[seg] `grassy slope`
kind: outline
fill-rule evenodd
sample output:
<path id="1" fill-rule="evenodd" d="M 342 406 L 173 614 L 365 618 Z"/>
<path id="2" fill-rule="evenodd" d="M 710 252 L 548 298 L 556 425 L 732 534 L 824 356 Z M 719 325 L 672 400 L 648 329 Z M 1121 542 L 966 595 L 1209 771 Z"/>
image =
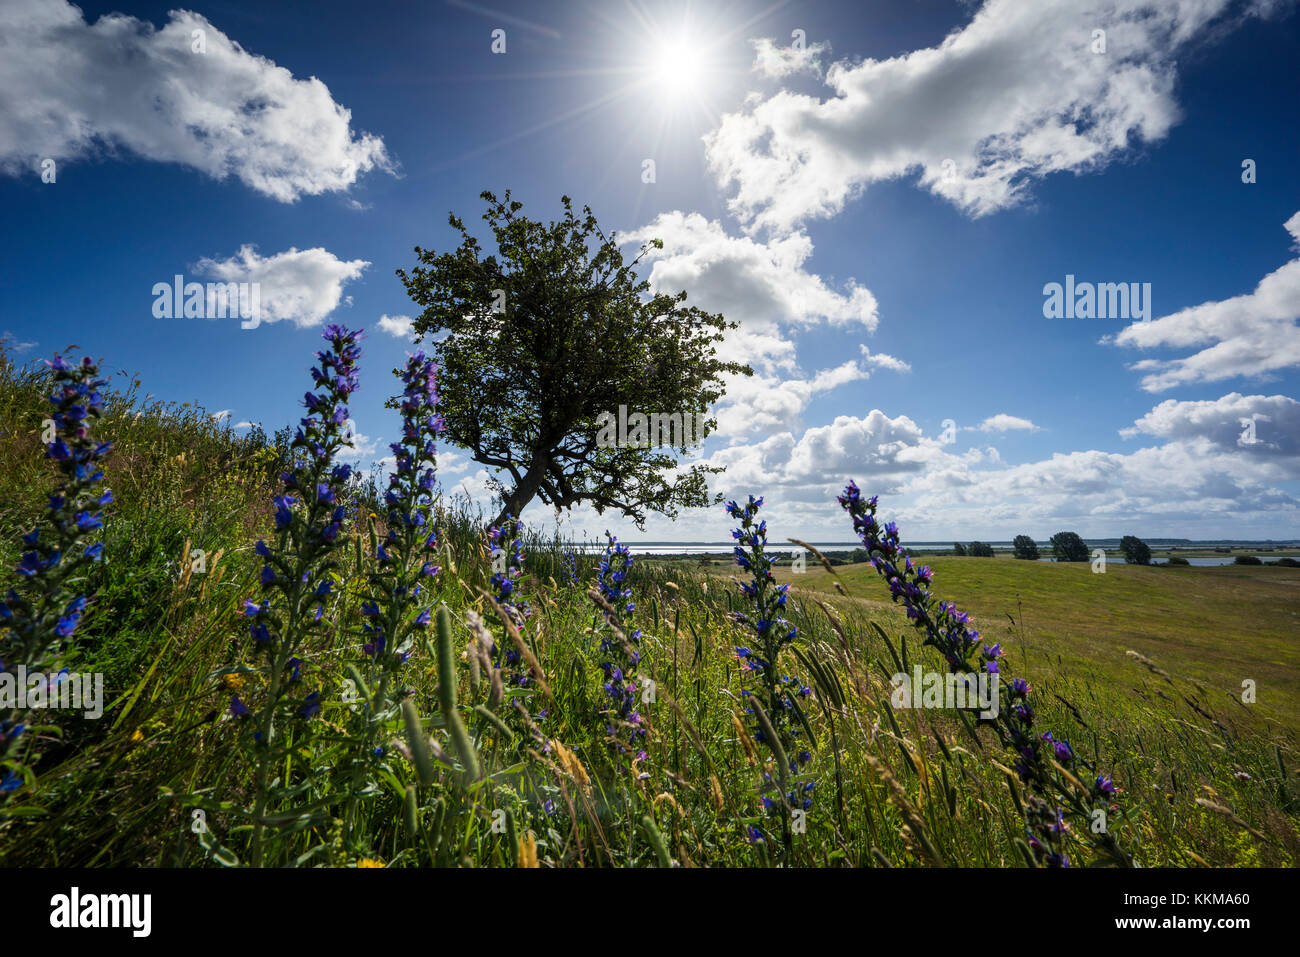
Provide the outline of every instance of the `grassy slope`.
<path id="1" fill-rule="evenodd" d="M 104 670 L 111 705 L 101 722 L 58 716 L 65 736 L 43 746 L 37 791 L 22 798 L 33 814 L 0 827 L 0 860 L 7 864 L 211 865 L 190 827 L 191 794 L 246 807 L 251 770 L 227 715 L 222 670 L 254 662 L 238 603 L 257 589 L 251 542 L 266 529 L 274 454 L 243 445 L 194 409 L 148 406 L 120 396 L 98 433 L 119 443 L 105 468 L 119 498 L 105 527 L 106 558 L 93 583 L 99 595 L 72 664 L 83 671 Z M 995 639 L 1020 587 L 1040 724 L 1063 736 L 1120 783 L 1128 819 L 1114 823 L 1122 844 L 1146 866 L 1294 864 L 1299 858 L 1294 714 L 1281 705 L 1273 722 L 1263 714 L 1295 679 L 1284 653 L 1296 593 L 1257 591 L 1297 580 L 1287 569 L 1108 570 L 937 558 L 938 592 L 972 609 Z M 425 790 L 421 827 L 447 838 L 433 857 L 403 835 L 400 791 L 381 787 L 364 797 L 367 853 L 391 864 L 512 862 L 490 825 L 492 809 L 506 807 L 537 837 L 543 866 L 654 863 L 638 821 L 652 813 L 678 861 L 700 865 L 760 865 L 763 853 L 744 841 L 745 825 L 759 822 L 755 769 L 736 727 L 743 674 L 732 650 L 746 639 L 726 614 L 740 606 L 734 590 L 688 563 L 644 563 L 633 574 L 647 672 L 659 683 L 659 703 L 646 709 L 653 729 L 644 781 L 609 760 L 596 707 L 601 695 L 594 610 L 580 589 L 561 587 L 558 550 L 534 538 L 522 590 L 536 611 L 527 635 L 556 693 L 546 733 L 571 748 L 593 777 L 588 795 L 551 757 L 526 761 L 466 709 L 475 699 L 462 673 L 461 701 L 491 780 L 468 798 L 457 798 L 451 771 Z M 924 817 L 929 839 L 946 864 L 1020 865 L 1013 840 L 1024 831 L 1010 789 L 994 762 L 1007 759 L 985 735 L 973 741 L 949 713 L 901 711 L 895 736 L 886 707 L 891 652 L 869 626 L 881 623 L 903 655 L 935 664 L 909 637 L 874 577 L 846 568 L 852 599 L 828 594 L 820 571 L 800 577 L 789 615 L 801 630 L 800 648 L 830 667 L 846 698 L 840 710 L 810 701 L 817 787 L 807 835 L 796 844 L 794 864 L 920 863 L 883 774 L 892 775 Z M 42 413 L 37 382 L 0 369 L 0 552 L 11 567 L 16 537 L 37 515 L 46 479 L 36 438 Z M 430 598 L 449 604 L 459 623 L 490 573 L 479 530 L 466 516 L 442 515 L 442 567 Z M 311 682 L 327 692 L 319 728 L 345 730 L 349 713 L 337 698 L 342 662 L 358 660 L 358 595 L 341 588 L 328 612 L 338 629 L 307 657 Z M 442 738 L 431 656 L 420 647 L 408 672 L 418 707 Z M 1226 698 L 1239 673 L 1258 679 L 1262 706 L 1251 711 Z M 307 753 L 287 772 L 332 782 L 332 756 Z M 283 862 L 331 837 L 327 819 L 289 841 Z M 241 851 L 234 811 L 210 814 L 211 831 Z M 1123 658 L 1128 645 L 1147 653 L 1176 676 L 1168 681 Z M 182 561 L 187 541 L 209 555 L 206 572 L 192 575 Z M 332 844 L 312 862 L 347 865 L 358 852 Z M 411 781 L 411 767 L 394 753 L 389 762 L 396 784 Z M 1244 824 L 1195 803 L 1198 796 L 1233 810 Z M 1219 632 L 1232 633 L 1245 665 L 1232 660 Z M 240 693 L 255 701 L 261 679 L 253 672 Z M 842 638 L 813 597 L 825 601 L 844 630 Z M 1202 676 L 1210 689 L 1202 693 L 1180 675 Z M 1212 581 L 1226 586 L 1222 603 L 1210 600 Z M 1010 640 L 1012 663 L 1020 666 L 1017 638 Z"/>

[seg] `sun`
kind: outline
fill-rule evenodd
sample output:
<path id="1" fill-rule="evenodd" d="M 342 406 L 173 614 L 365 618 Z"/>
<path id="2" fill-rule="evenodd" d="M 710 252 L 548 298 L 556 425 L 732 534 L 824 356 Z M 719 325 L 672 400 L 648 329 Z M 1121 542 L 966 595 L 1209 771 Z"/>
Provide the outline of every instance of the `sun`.
<path id="1" fill-rule="evenodd" d="M 686 33 L 661 39 L 653 44 L 648 60 L 649 75 L 653 90 L 677 100 L 691 93 L 700 94 L 710 68 L 708 50 Z"/>

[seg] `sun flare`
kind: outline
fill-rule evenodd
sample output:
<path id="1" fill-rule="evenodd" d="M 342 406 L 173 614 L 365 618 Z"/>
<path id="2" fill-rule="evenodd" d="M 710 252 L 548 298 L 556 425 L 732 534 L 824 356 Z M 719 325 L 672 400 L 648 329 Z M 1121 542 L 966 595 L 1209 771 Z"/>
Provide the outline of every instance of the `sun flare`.
<path id="1" fill-rule="evenodd" d="M 707 70 L 707 51 L 685 35 L 666 39 L 657 43 L 650 58 L 650 75 L 655 89 L 676 98 L 698 90 Z"/>

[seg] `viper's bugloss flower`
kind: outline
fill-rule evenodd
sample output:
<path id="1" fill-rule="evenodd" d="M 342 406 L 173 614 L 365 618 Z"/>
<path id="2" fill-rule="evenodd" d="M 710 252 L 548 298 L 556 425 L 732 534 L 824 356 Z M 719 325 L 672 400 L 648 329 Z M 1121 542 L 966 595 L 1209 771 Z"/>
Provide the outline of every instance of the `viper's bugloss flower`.
<path id="1" fill-rule="evenodd" d="M 261 595 L 244 600 L 242 608 L 256 655 L 266 655 L 270 680 L 264 702 L 259 705 L 253 738 L 258 745 L 257 762 L 273 761 L 280 735 L 275 716 L 280 713 L 311 717 L 321 708 L 319 691 L 297 700 L 292 690 L 300 685 L 301 649 L 325 629 L 324 605 L 329 599 L 336 551 L 343 543 L 344 506 L 351 469 L 336 466 L 332 459 L 349 445 L 346 398 L 357 388 L 358 334 L 332 325 L 325 336 L 331 347 L 317 352 L 318 367 L 312 370 L 316 388 L 303 397 L 308 414 L 302 418 L 290 446 L 292 461 L 280 477 L 282 488 L 272 499 L 275 534 L 271 540 L 259 540 L 253 549 L 262 563 L 259 576 Z"/>
<path id="2" fill-rule="evenodd" d="M 578 570 L 577 558 L 575 552 L 566 552 L 562 557 L 562 576 L 566 583 L 570 585 L 578 585 L 580 581 Z"/>
<path id="3" fill-rule="evenodd" d="M 321 708 L 320 695 L 319 691 L 312 691 L 303 699 L 303 703 L 300 707 L 299 712 L 304 719 L 309 719 L 315 716 Z"/>
<path id="4" fill-rule="evenodd" d="M 606 716 L 606 729 L 611 748 L 619 754 L 632 752 L 641 761 L 644 753 L 641 746 L 646 737 L 646 728 L 636 707 L 638 695 L 638 672 L 641 661 L 640 643 L 641 629 L 630 629 L 630 618 L 636 607 L 629 578 L 634 562 L 629 549 L 606 530 L 607 545 L 599 561 L 596 584 L 598 592 L 612 610 L 602 610 L 609 631 L 601 632 L 600 653 L 607 657 L 599 664 L 605 679 L 603 689 L 610 702 L 600 711 Z"/>
<path id="5" fill-rule="evenodd" d="M 1026 680 L 1002 675 L 1003 651 L 999 643 L 986 644 L 971 624 L 970 616 L 951 603 L 937 600 L 929 590 L 935 576 L 927 566 L 916 567 L 900 545 L 898 528 L 893 521 L 881 525 L 876 516 L 878 498 L 863 499 L 856 483 L 850 482 L 838 499 L 868 553 L 869 561 L 888 586 L 893 601 L 904 606 L 910 623 L 925 634 L 924 644 L 935 648 L 944 657 L 951 672 L 971 676 L 982 670 L 1000 682 L 997 687 L 1011 699 L 998 707 L 996 715 L 978 716 L 977 721 L 994 729 L 1005 747 L 1015 754 L 1014 767 L 1022 782 L 1033 790 L 1035 803 L 1026 813 L 1029 845 L 1041 862 L 1054 866 L 1069 866 L 1061 844 L 1065 831 L 1065 812 L 1086 819 L 1116 791 L 1109 778 L 1101 776 L 1085 799 L 1065 782 L 1060 781 L 1052 762 L 1073 772 L 1076 765 L 1088 766 L 1065 741 L 1034 729 L 1035 712 L 1027 698 L 1032 690 Z M 1120 863 L 1130 863 L 1109 832 L 1080 827 L 1073 832 L 1087 835 L 1094 845 Z M 1066 811 L 1048 802 L 1067 801 Z"/>
<path id="6" fill-rule="evenodd" d="M 506 512 L 499 526 L 493 524 L 486 532 L 486 543 L 492 566 L 489 596 L 498 610 L 522 631 L 532 616 L 529 603 L 518 595 L 526 558 L 521 535 L 521 523 L 512 515 Z M 538 676 L 531 665 L 527 665 L 512 638 L 503 634 L 501 642 L 493 641 L 488 651 L 494 668 L 499 671 L 503 685 L 514 690 L 506 714 L 522 731 L 521 741 L 531 740 L 544 751 L 550 751 L 550 742 L 538 727 L 543 715 L 529 716 L 527 704 Z"/>
<path id="7" fill-rule="evenodd" d="M 502 521 L 501 527 L 492 526 L 486 532 L 489 554 L 493 567 L 490 583 L 495 591 L 494 600 L 502 606 L 513 609 L 517 616 L 517 622 L 521 624 L 532 615 L 527 602 L 513 598 L 518 578 L 522 576 L 525 559 L 519 521 L 507 512 Z"/>
<path id="8" fill-rule="evenodd" d="M 354 760 L 361 766 L 371 764 L 385 753 L 374 741 L 398 707 L 406 692 L 396 686 L 397 674 L 410 658 L 416 636 L 428 626 L 431 619 L 428 596 L 429 578 L 438 573 L 438 567 L 424 553 L 437 548 L 434 520 L 433 492 L 436 481 L 436 441 L 444 425 L 437 413 L 437 365 L 422 352 L 410 354 L 398 374 L 403 384 L 402 394 L 396 399 L 402 411 L 402 438 L 390 446 L 396 462 L 383 497 L 386 508 L 383 533 L 372 524 L 371 561 L 360 600 L 362 656 L 359 669 L 370 687 L 369 696 L 354 709 L 361 723 Z M 372 522 L 379 516 L 371 512 Z"/>
<path id="9" fill-rule="evenodd" d="M 797 700 L 812 693 L 797 676 L 779 673 L 781 651 L 796 640 L 799 631 L 779 614 L 787 606 L 789 585 L 776 585 L 772 560 L 767 556 L 766 521 L 755 521 L 764 499 L 751 496 L 743 507 L 734 501 L 726 503 L 726 512 L 741 523 L 733 532 L 735 563 L 750 575 L 748 580 L 737 580 L 738 589 L 747 600 L 748 611 L 733 614 L 733 620 L 753 636 L 756 651 L 745 645 L 735 648 L 746 672 L 754 675 L 760 683 L 756 698 L 780 742 L 770 741 L 753 703 L 745 706 L 754 740 L 767 746 L 774 758 L 784 753 L 788 766 L 777 770 L 782 782 L 801 773 L 812 759 L 811 752 L 797 745 L 803 732 L 797 717 Z M 788 822 L 791 811 L 811 807 L 812 782 L 784 794 L 784 801 L 768 796 L 767 791 L 782 792 L 769 773 L 763 773 L 763 805 L 769 815 Z M 753 701 L 746 688 L 741 695 Z"/>
<path id="10" fill-rule="evenodd" d="M 46 510 L 41 522 L 22 537 L 24 547 L 16 568 L 20 581 L 0 601 L 0 617 L 7 625 L 0 639 L 0 672 L 22 665 L 32 670 L 48 670 L 74 636 L 83 619 L 88 599 L 80 591 L 89 565 L 103 557 L 103 545 L 87 539 L 104 526 L 101 508 L 112 502 L 112 495 L 99 486 L 104 474 L 99 465 L 112 444 L 95 442 L 90 430 L 103 413 L 102 387 L 107 383 L 90 357 L 74 363 L 58 355 L 46 361 L 52 380 L 49 417 L 41 430 L 51 430 L 44 452 L 57 471 L 56 487 L 46 498 Z M 0 739 L 0 758 L 13 757 L 19 740 L 16 734 Z M 22 727 L 17 709 L 9 708 L 0 713 L 0 721 L 7 727 Z"/>

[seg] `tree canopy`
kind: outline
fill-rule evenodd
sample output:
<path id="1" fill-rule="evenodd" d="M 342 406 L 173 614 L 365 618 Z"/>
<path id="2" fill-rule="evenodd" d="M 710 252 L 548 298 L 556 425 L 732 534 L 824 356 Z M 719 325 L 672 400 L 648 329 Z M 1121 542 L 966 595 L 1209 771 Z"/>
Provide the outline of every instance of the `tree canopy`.
<path id="1" fill-rule="evenodd" d="M 1127 564 L 1149 565 L 1151 561 L 1151 550 L 1147 544 L 1135 536 L 1124 536 L 1120 543 L 1120 548 Z"/>
<path id="2" fill-rule="evenodd" d="M 1016 559 L 1033 560 L 1039 559 L 1039 550 L 1033 539 L 1027 535 L 1022 534 L 1016 536 L 1013 542 L 1014 555 Z"/>
<path id="3" fill-rule="evenodd" d="M 722 374 L 753 374 L 748 366 L 718 359 L 716 346 L 736 323 L 685 304 L 687 292 L 654 293 L 634 269 L 652 248 L 663 248 L 660 239 L 644 243 L 631 263 L 626 261 L 616 235 L 603 233 L 588 206 L 578 215 L 569 196 L 562 197 L 564 216 L 547 224 L 521 215 L 522 203 L 484 191 L 485 219 L 495 240 L 496 253 L 487 255 L 454 212 L 448 222 L 462 236 L 459 249 L 441 254 L 416 246 L 417 267 L 396 270 L 412 300 L 424 309 L 411 326 L 417 337 L 426 337 L 440 366 L 439 385 L 447 440 L 469 450 L 473 459 L 510 477 L 491 485 L 503 498 L 502 512 L 517 515 L 536 497 L 560 510 L 586 501 L 599 511 L 615 508 L 642 527 L 648 511 L 675 517 L 680 508 L 710 505 L 722 499 L 708 494 L 707 476 L 722 469 L 680 464 L 677 455 L 690 452 L 717 426 L 708 410 L 725 393 Z M 672 427 L 674 414 L 697 424 L 695 429 Z"/>
<path id="4" fill-rule="evenodd" d="M 1089 560 L 1089 551 L 1085 543 L 1077 533 L 1070 531 L 1063 531 L 1052 536 L 1051 543 L 1055 560 L 1059 562 L 1085 562 Z"/>

